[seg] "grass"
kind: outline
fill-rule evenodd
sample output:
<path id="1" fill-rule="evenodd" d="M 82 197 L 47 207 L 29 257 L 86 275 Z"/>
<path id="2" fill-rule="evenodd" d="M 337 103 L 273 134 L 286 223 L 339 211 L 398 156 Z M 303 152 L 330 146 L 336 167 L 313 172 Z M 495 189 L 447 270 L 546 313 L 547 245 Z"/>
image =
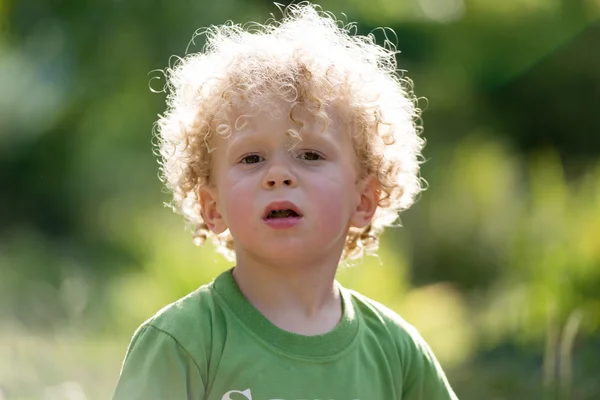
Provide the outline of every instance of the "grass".
<path id="1" fill-rule="evenodd" d="M 43 399 L 48 400 L 74 400 L 109 399 L 118 376 L 121 361 L 127 345 L 127 338 L 92 338 L 69 332 L 50 334 L 36 334 L 12 327 L 0 327 L 0 399 L 15 400 Z"/>

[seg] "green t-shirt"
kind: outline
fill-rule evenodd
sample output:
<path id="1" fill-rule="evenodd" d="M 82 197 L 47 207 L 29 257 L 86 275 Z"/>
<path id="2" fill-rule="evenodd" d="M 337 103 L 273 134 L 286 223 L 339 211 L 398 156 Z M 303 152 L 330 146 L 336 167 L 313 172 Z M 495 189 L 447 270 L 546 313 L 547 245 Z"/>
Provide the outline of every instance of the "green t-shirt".
<path id="1" fill-rule="evenodd" d="M 440 366 L 428 346 L 415 329 L 386 307 L 339 285 L 343 307 L 343 319 L 330 333 L 314 336 L 303 336 L 279 329 L 250 304 L 242 294 L 229 269 L 213 281 L 163 309 L 139 328 L 134 335 L 127 352 L 113 400 L 189 399 L 216 400 L 394 400 L 437 400 L 456 399 Z"/>

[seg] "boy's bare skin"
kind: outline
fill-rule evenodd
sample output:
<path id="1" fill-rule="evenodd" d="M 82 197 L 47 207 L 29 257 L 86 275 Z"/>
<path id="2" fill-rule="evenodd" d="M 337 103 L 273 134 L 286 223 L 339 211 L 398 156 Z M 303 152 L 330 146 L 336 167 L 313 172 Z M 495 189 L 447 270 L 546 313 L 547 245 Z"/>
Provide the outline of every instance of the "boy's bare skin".
<path id="1" fill-rule="evenodd" d="M 166 113 L 157 122 L 162 178 L 173 195 L 173 206 L 194 226 L 194 240 L 198 245 L 212 239 L 218 251 L 237 263 L 214 280 L 158 312 L 137 330 L 129 346 L 115 394 L 115 400 L 179 398 L 221 400 L 239 396 L 249 399 L 359 399 L 448 400 L 456 398 L 436 358 L 417 330 L 388 308 L 335 282 L 336 271 L 341 262 L 375 252 L 385 227 L 397 225 L 398 213 L 410 207 L 422 188 L 419 174 L 420 152 L 424 144 L 417 125 L 419 113 L 409 81 L 397 75 L 394 50 L 376 45 L 373 36 L 355 36 L 351 25 L 344 26 L 306 2 L 287 8 L 282 23 L 274 21 L 257 32 L 228 24 L 208 29 L 206 51 L 186 57 L 174 68 L 167 71 L 169 94 Z"/>
<path id="2" fill-rule="evenodd" d="M 234 131 L 229 138 L 214 137 L 213 166 L 210 185 L 200 188 L 200 200 L 206 224 L 217 235 L 229 229 L 234 238 L 237 264 L 233 274 L 242 292 L 254 306 L 274 324 L 284 330 L 305 335 L 317 335 L 332 331 L 342 316 L 340 297 L 334 279 L 349 228 L 367 226 L 377 208 L 377 191 L 370 176 L 362 177 L 357 165 L 353 143 L 341 118 L 330 112 L 331 123 L 326 129 L 305 112 L 294 110 L 295 115 L 307 123 L 302 132 L 302 141 L 293 148 L 287 130 L 299 128 L 290 118 L 289 104 L 281 103 L 278 109 L 270 113 L 264 112 L 252 117 L 242 129 Z M 276 207 L 295 208 L 299 215 L 286 218 L 265 218 L 266 212 L 273 203 Z"/>

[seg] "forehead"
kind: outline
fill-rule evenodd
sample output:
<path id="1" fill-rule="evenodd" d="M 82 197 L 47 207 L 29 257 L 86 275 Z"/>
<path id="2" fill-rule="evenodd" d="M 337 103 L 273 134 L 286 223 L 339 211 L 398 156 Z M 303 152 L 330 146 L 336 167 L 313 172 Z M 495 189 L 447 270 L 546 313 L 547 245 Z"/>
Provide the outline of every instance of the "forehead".
<path id="1" fill-rule="evenodd" d="M 280 101 L 263 103 L 258 106 L 244 105 L 231 108 L 229 115 L 232 136 L 242 134 L 255 135 L 259 134 L 278 133 L 285 134 L 292 139 L 302 139 L 320 136 L 330 136 L 347 135 L 349 131 L 349 125 L 341 113 L 335 107 L 325 107 L 321 110 L 317 110 L 313 107 L 300 104 L 292 104 Z"/>

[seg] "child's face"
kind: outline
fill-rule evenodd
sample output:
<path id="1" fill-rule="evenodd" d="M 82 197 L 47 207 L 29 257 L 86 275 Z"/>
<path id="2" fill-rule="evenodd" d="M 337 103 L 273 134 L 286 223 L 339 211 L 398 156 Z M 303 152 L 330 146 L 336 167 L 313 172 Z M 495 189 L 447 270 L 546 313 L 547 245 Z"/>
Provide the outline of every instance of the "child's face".
<path id="1" fill-rule="evenodd" d="M 320 257 L 339 257 L 344 246 L 348 228 L 352 226 L 362 227 L 368 225 L 376 207 L 376 192 L 371 179 L 359 179 L 355 154 L 350 136 L 334 115 L 330 115 L 332 121 L 326 130 L 306 113 L 300 112 L 298 117 L 308 122 L 302 133 L 303 140 L 291 149 L 292 142 L 286 131 L 298 128 L 290 119 L 287 109 L 271 113 L 260 113 L 249 120 L 247 125 L 226 139 L 218 137 L 213 143 L 217 148 L 212 154 L 214 160 L 210 186 L 201 189 L 201 201 L 204 217 L 210 228 L 217 234 L 229 229 L 234 239 L 236 255 L 247 254 L 259 259 L 287 263 L 310 261 Z"/>

